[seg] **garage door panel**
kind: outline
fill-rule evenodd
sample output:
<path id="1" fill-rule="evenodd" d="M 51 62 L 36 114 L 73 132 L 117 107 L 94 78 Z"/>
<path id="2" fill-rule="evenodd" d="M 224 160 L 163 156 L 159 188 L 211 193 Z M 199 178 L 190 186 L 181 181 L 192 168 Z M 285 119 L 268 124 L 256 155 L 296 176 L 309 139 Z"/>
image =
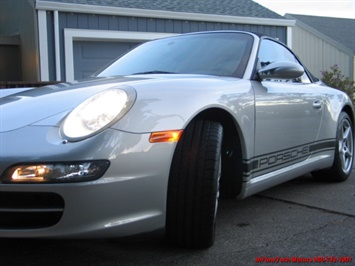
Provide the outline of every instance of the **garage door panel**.
<path id="1" fill-rule="evenodd" d="M 76 80 L 86 78 L 88 77 L 117 58 L 121 56 L 139 44 L 140 43 L 134 42 L 102 42 L 80 41 L 75 41 L 73 46 L 74 56 L 74 77 Z"/>

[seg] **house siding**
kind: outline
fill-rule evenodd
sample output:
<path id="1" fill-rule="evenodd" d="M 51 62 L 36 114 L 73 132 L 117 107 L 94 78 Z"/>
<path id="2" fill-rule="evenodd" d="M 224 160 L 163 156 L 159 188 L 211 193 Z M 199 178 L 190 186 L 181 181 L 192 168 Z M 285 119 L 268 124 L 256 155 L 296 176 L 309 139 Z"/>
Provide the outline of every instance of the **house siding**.
<path id="1" fill-rule="evenodd" d="M 201 31 L 226 30 L 240 30 L 251 31 L 265 34 L 277 38 L 281 41 L 286 43 L 287 37 L 287 27 L 283 26 L 255 25 L 199 21 L 193 21 L 170 19 L 135 17 L 91 14 L 83 13 L 79 13 L 59 12 L 60 52 L 60 61 L 65 63 L 64 33 L 64 29 L 108 30 L 116 31 L 137 32 L 166 33 L 170 33 L 174 34 Z M 54 41 L 53 12 L 48 10 L 47 15 L 48 47 L 49 75 L 49 80 L 55 80 L 55 69 Z M 66 80 L 65 71 L 65 64 L 61 63 L 61 80 Z M 77 73 L 74 78 L 82 78 L 82 74 Z M 112 54 L 111 59 L 116 58 L 120 54 Z M 75 72 L 80 71 L 76 65 Z M 97 65 L 98 70 L 102 65 Z M 96 41 L 101 41 L 98 37 Z"/>
<path id="2" fill-rule="evenodd" d="M 353 80 L 355 80 L 354 63 L 353 64 L 354 56 L 353 51 L 325 35 L 299 21 L 297 21 L 293 31 L 292 37 L 293 41 L 292 47 L 294 52 L 298 55 L 307 68 L 318 78 L 322 78 L 322 71 L 330 70 L 331 66 L 337 65 L 344 76 L 348 77 Z M 292 16 L 286 16 L 290 18 Z"/>
<path id="3" fill-rule="evenodd" d="M 150 32 L 179 33 L 185 33 L 198 31 L 229 30 L 243 30 L 257 32 L 269 35 L 278 38 L 282 41 L 286 42 L 286 27 L 282 26 L 255 25 L 243 24 L 234 24 L 214 22 L 174 20 L 148 18 L 115 16 L 88 14 L 80 14 L 61 12 L 60 15 L 60 25 L 61 29 L 68 28 L 83 29 L 106 30 L 127 31 Z M 48 16 L 52 16 L 52 12 L 48 12 Z"/>
<path id="4" fill-rule="evenodd" d="M 47 30 L 47 34 L 48 54 L 48 62 L 49 60 L 48 68 L 49 80 L 56 80 L 55 57 L 55 44 L 54 29 L 54 25 L 53 20 L 54 22 L 54 16 L 53 12 L 46 12 L 47 20 L 46 19 Z"/>

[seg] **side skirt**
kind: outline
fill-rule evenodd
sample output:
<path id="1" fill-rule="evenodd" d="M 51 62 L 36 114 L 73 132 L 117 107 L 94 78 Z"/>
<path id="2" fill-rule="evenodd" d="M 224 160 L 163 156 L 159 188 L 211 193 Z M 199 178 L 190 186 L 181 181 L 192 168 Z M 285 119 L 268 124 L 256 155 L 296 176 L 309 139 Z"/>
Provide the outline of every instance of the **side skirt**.
<path id="1" fill-rule="evenodd" d="M 334 155 L 330 155 L 328 151 L 328 153 L 319 154 L 315 157 L 308 158 L 308 159 L 291 165 L 281 169 L 249 179 L 251 180 L 242 183 L 242 191 L 237 198 L 242 199 L 277 185 L 313 171 L 333 166 L 332 165 L 334 160 Z"/>

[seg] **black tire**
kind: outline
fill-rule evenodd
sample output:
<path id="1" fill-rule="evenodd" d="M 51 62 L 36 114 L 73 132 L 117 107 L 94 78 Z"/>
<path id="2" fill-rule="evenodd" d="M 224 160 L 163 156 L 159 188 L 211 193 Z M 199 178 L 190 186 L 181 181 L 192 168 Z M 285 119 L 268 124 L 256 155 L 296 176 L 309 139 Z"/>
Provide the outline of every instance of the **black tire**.
<path id="1" fill-rule="evenodd" d="M 354 148 L 354 138 L 352 121 L 347 113 L 342 112 L 339 117 L 338 122 L 336 142 L 335 158 L 333 165 L 330 169 L 318 171 L 311 173 L 316 180 L 321 181 L 341 182 L 346 180 L 350 176 L 352 169 L 353 164 Z"/>
<path id="2" fill-rule="evenodd" d="M 206 248 L 213 245 L 215 232 L 215 223 L 218 203 L 219 191 L 219 181 L 221 174 L 221 152 L 223 133 L 223 127 L 218 123 L 213 121 L 199 120 L 191 122 L 184 131 L 182 136 L 176 147 L 170 172 L 167 200 L 166 233 L 166 238 L 169 243 L 176 246 L 192 248 Z"/>

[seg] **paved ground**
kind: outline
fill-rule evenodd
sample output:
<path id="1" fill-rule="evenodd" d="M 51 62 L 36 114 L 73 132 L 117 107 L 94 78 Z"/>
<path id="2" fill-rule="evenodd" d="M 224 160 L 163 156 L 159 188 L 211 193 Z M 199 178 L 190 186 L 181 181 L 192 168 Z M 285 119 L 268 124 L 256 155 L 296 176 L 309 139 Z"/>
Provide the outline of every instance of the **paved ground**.
<path id="1" fill-rule="evenodd" d="M 158 239 L 153 239 L 137 242 L 116 242 L 101 240 L 38 240 L 0 239 L 0 266 L 15 265 L 306 265 L 305 260 L 312 260 L 312 265 L 355 265 L 355 171 L 347 182 L 334 184 L 316 182 L 309 176 L 304 176 L 271 189 L 242 201 L 226 200 L 221 201 L 217 223 L 217 233 L 215 245 L 211 249 L 201 250 L 189 250 L 173 248 L 165 245 Z M 328 263 L 315 263 L 316 259 L 319 262 L 328 260 Z M 279 263 L 272 263 L 273 259 Z M 291 263 L 281 263 L 287 261 Z"/>

